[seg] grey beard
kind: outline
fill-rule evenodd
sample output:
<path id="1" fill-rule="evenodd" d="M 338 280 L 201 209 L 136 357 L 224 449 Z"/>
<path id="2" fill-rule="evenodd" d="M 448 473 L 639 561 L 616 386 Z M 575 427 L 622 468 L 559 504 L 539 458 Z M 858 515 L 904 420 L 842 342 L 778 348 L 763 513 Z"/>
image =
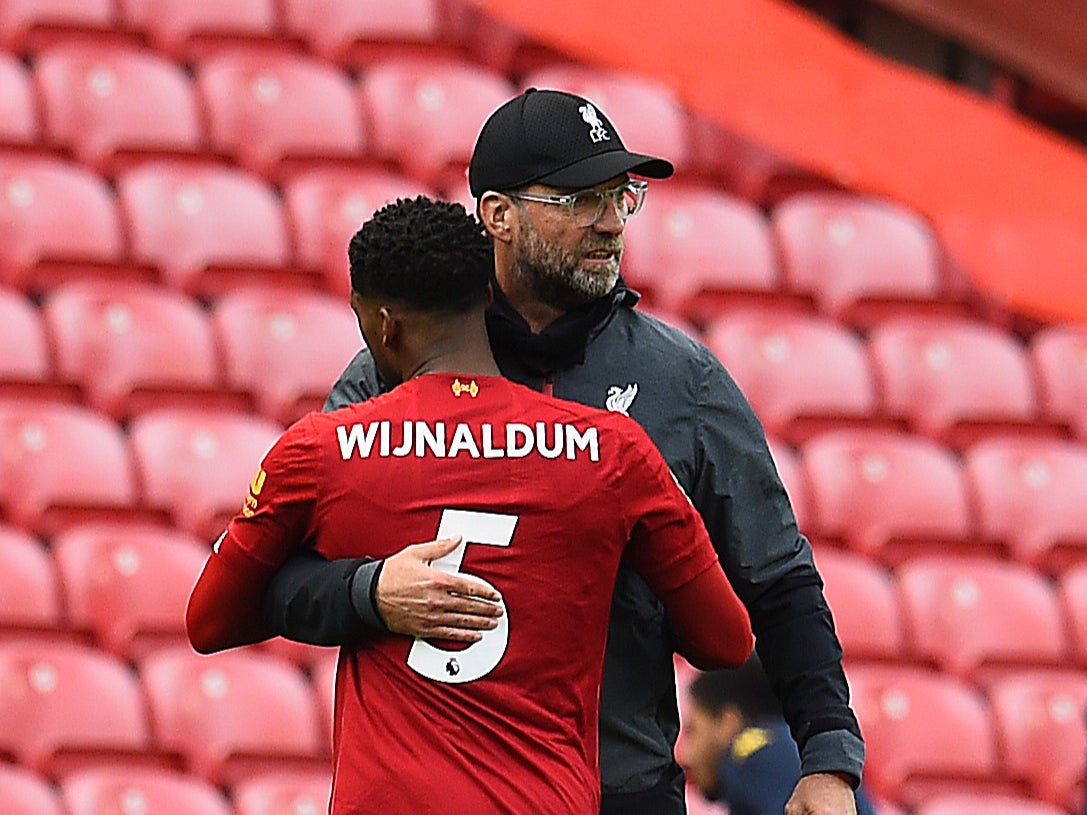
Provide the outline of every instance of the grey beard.
<path id="1" fill-rule="evenodd" d="M 571 252 L 543 243 L 535 229 L 529 225 L 524 234 L 524 241 L 515 253 L 514 264 L 516 273 L 525 282 L 536 299 L 552 308 L 567 311 L 607 295 L 618 282 L 619 264 L 617 260 L 608 271 L 589 272 L 579 265 L 578 258 L 585 250 L 607 248 L 622 252 L 622 239 L 618 238 L 600 242 L 588 239 Z"/>

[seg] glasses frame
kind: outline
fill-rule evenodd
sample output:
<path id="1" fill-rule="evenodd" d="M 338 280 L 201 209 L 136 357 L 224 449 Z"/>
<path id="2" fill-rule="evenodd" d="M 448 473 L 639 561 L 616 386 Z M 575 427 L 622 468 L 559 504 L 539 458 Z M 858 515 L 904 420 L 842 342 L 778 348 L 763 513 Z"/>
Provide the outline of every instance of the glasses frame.
<path id="1" fill-rule="evenodd" d="M 595 225 L 604 214 L 606 203 L 609 198 L 621 224 L 625 223 L 642 208 L 648 188 L 648 182 L 637 180 L 629 180 L 618 186 L 607 190 L 586 189 L 566 194 L 549 195 L 518 192 L 505 192 L 508 196 L 515 199 L 567 207 L 572 220 L 581 228 L 587 228 Z M 579 197 L 586 194 L 600 195 L 600 205 L 595 215 L 589 223 L 578 225 L 575 210 Z M 634 191 L 638 197 L 636 206 L 624 215 L 620 212 L 619 205 L 620 196 L 629 191 Z"/>

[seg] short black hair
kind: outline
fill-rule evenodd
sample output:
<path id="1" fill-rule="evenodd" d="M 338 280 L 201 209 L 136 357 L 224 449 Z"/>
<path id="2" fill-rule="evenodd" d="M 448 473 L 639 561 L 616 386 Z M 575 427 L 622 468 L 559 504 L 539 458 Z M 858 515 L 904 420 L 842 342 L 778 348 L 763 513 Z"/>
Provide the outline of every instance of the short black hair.
<path id="1" fill-rule="evenodd" d="M 757 656 L 753 654 L 742 667 L 732 670 L 719 670 L 700 673 L 689 683 L 689 693 L 693 701 L 713 715 L 717 715 L 727 706 L 738 707 L 746 719 L 781 716 L 781 706 Z"/>
<path id="2" fill-rule="evenodd" d="M 493 246 L 481 224 L 460 204 L 433 200 L 423 195 L 410 199 L 401 199 L 378 210 L 352 237 L 348 249 L 352 289 L 365 297 L 387 297 L 422 311 L 432 312 L 459 313 L 486 302 L 487 289 L 494 272 Z"/>

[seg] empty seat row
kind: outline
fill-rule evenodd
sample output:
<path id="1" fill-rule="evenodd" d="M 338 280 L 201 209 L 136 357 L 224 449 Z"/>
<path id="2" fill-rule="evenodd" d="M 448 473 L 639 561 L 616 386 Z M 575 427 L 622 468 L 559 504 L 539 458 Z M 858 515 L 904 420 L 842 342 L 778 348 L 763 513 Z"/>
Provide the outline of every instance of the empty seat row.
<path id="1" fill-rule="evenodd" d="M 363 345 L 354 317 L 346 304 L 318 292 L 294 292 L 289 298 L 273 288 L 243 288 L 221 297 L 210 312 L 181 293 L 150 284 L 77 281 L 56 287 L 39 310 L 17 295 L 0 290 L 0 333 L 9 340 L 0 352 L 0 395 L 11 397 L 50 395 L 65 385 L 77 389 L 68 395 L 119 421 L 154 407 L 175 406 L 221 407 L 258 413 L 283 425 L 322 405 L 334 380 Z"/>
<path id="2" fill-rule="evenodd" d="M 249 648 L 203 657 L 186 646 L 165 647 L 145 655 L 134 668 L 103 651 L 81 644 L 23 639 L 0 640 L 0 750 L 26 768 L 56 780 L 87 767 L 108 764 L 184 770 L 219 787 L 230 787 L 267 772 L 330 772 L 331 709 L 325 707 L 326 695 L 305 672 L 277 657 Z"/>

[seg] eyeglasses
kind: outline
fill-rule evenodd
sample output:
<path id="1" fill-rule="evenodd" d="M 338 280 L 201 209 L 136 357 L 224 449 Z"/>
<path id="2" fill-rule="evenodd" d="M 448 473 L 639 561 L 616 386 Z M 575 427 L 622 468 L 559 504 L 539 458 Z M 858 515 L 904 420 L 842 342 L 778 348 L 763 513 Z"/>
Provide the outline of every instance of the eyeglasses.
<path id="1" fill-rule="evenodd" d="M 604 214 L 606 204 L 610 201 L 614 207 L 619 220 L 623 224 L 640 210 L 644 202 L 648 186 L 647 182 L 631 180 L 617 187 L 607 190 L 596 190 L 590 189 L 562 195 L 540 195 L 517 192 L 506 192 L 511 198 L 567 207 L 575 226 L 584 228 L 594 226 Z"/>

